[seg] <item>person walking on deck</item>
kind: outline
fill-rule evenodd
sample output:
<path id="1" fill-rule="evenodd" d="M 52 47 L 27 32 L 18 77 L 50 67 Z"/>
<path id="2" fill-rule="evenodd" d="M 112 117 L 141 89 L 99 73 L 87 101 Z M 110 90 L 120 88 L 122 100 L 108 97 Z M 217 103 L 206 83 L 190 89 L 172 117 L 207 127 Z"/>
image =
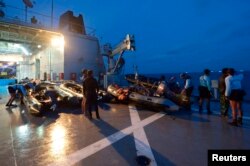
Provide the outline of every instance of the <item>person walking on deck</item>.
<path id="1" fill-rule="evenodd" d="M 228 75 L 227 70 L 228 70 L 227 68 L 223 68 L 222 70 L 222 74 L 219 78 L 219 85 L 220 101 L 220 108 L 221 116 L 224 117 L 228 116 L 229 102 L 229 101 L 230 100 L 226 99 L 225 92 L 226 88 L 225 79 L 227 76 Z"/>
<path id="2" fill-rule="evenodd" d="M 228 75 L 225 79 L 226 88 L 225 93 L 226 98 L 229 99 L 232 112 L 232 122 L 228 123 L 234 126 L 241 125 L 242 125 L 242 119 L 243 115 L 242 104 L 243 98 L 245 94 L 245 92 L 242 88 L 241 82 L 243 78 L 243 74 L 235 75 L 235 71 L 233 68 L 229 68 L 231 69 L 228 69 Z M 238 120 L 237 117 L 237 112 L 239 115 Z"/>
<path id="3" fill-rule="evenodd" d="M 205 69 L 204 72 L 204 73 L 201 77 L 200 75 L 199 82 L 200 82 L 199 87 L 199 112 L 201 113 L 203 109 L 203 101 L 205 100 L 206 102 L 207 114 L 211 114 L 210 106 L 211 90 L 210 72 L 210 70 L 209 69 Z"/>

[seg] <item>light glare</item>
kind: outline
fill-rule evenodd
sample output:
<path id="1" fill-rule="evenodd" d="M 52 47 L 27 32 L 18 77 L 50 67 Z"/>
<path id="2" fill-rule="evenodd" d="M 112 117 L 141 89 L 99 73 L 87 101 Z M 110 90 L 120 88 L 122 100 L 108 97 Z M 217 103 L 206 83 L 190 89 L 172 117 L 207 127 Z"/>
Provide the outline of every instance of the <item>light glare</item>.
<path id="1" fill-rule="evenodd" d="M 63 47 L 64 45 L 64 38 L 62 37 L 55 37 L 51 39 L 51 45 L 55 47 Z"/>

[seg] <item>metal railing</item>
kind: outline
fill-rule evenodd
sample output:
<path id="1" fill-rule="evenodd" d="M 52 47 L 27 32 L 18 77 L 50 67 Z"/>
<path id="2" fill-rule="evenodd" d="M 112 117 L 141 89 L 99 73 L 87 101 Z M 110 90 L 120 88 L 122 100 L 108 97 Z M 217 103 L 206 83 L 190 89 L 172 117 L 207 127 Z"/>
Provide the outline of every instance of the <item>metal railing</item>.
<path id="1" fill-rule="evenodd" d="M 54 30 L 58 30 L 59 26 L 59 20 L 60 16 L 53 16 L 45 14 L 35 11 L 32 9 L 25 10 L 25 8 L 17 7 L 7 4 L 3 7 L 0 6 L 0 10 L 4 12 L 4 16 L 0 17 L 0 21 L 5 22 L 17 24 L 22 25 L 33 26 L 33 27 L 49 29 Z M 86 34 L 90 36 L 95 36 L 95 34 L 96 30 L 93 28 L 86 26 L 85 25 Z"/>

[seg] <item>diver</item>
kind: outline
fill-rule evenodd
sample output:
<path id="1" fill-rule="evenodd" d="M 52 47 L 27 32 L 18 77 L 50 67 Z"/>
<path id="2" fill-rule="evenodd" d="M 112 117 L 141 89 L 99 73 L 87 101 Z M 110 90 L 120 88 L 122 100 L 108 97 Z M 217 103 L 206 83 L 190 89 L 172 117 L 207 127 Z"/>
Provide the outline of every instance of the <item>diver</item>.
<path id="1" fill-rule="evenodd" d="M 17 107 L 17 105 L 13 104 L 12 104 L 15 99 L 17 94 L 19 94 L 20 98 L 21 105 L 22 104 L 24 104 L 23 100 L 23 96 L 27 95 L 27 93 L 23 85 L 21 84 L 16 84 L 12 85 L 9 85 L 8 87 L 8 91 L 10 95 L 10 99 L 8 101 L 6 105 L 8 107 Z"/>
<path id="2" fill-rule="evenodd" d="M 85 69 L 82 69 L 81 73 L 82 75 L 80 78 L 80 79 L 83 83 L 84 80 L 87 76 L 87 71 L 89 70 Z"/>
<path id="3" fill-rule="evenodd" d="M 212 95 L 211 90 L 210 72 L 210 70 L 209 69 L 205 69 L 204 72 L 204 73 L 199 79 L 200 83 L 199 88 L 199 111 L 201 114 L 202 110 L 203 101 L 206 100 L 206 102 L 207 114 L 211 114 L 210 105 L 210 99 Z"/>
<path id="4" fill-rule="evenodd" d="M 225 93 L 226 98 L 229 100 L 232 112 L 232 122 L 228 123 L 234 126 L 242 125 L 243 111 L 242 107 L 242 103 L 243 99 L 246 94 L 245 90 L 242 89 L 242 84 L 241 82 L 244 77 L 243 74 L 235 74 L 235 70 L 233 68 L 229 68 L 228 71 L 228 75 L 225 79 L 226 88 Z M 238 115 L 238 120 L 237 118 Z"/>
<path id="5" fill-rule="evenodd" d="M 165 76 L 163 74 L 160 78 L 160 80 L 159 80 L 157 88 L 156 93 L 155 95 L 161 97 L 159 96 L 163 96 L 165 94 L 166 86 Z"/>
<path id="6" fill-rule="evenodd" d="M 98 108 L 98 100 L 97 102 L 99 88 L 97 80 L 93 77 L 93 72 L 92 70 L 88 70 L 87 74 L 87 78 L 84 80 L 83 85 L 83 90 L 84 98 L 86 98 L 86 107 L 89 113 L 89 119 L 92 120 L 92 106 L 94 106 L 96 113 L 96 118 L 99 119 L 100 119 Z"/>
<path id="7" fill-rule="evenodd" d="M 191 103 L 190 99 L 193 91 L 193 87 L 194 89 L 193 84 L 191 78 L 191 76 L 185 73 L 182 73 L 180 76 L 180 78 L 184 80 L 184 87 L 181 92 L 182 97 L 183 96 L 186 96 L 186 99 L 188 103 L 186 106 L 187 111 L 188 110 L 191 110 Z"/>
<path id="8" fill-rule="evenodd" d="M 17 105 L 11 103 L 15 100 L 16 96 L 16 92 L 17 90 L 15 86 L 13 86 L 9 85 L 8 87 L 8 91 L 10 95 L 10 99 L 8 101 L 6 105 L 8 107 L 12 106 L 13 107 L 17 107 Z"/>
<path id="9" fill-rule="evenodd" d="M 176 81 L 176 77 L 173 76 L 168 80 L 167 85 L 170 91 L 175 92 L 173 93 L 179 94 L 181 91 L 179 83 Z"/>
<path id="10" fill-rule="evenodd" d="M 84 93 L 83 96 L 81 106 L 83 114 L 87 115 L 86 114 L 86 110 L 85 112 L 86 104 L 86 98 L 84 97 Z M 87 77 L 87 71 L 89 70 L 85 69 L 82 69 L 82 73 L 81 71 L 82 75 L 80 78 L 80 79 L 82 82 L 82 84 Z"/>
<path id="11" fill-rule="evenodd" d="M 222 73 L 220 77 L 219 78 L 219 85 L 220 101 L 220 108 L 221 116 L 224 117 L 228 116 L 229 105 L 229 101 L 230 100 L 226 99 L 225 92 L 226 88 L 225 79 L 228 75 L 227 71 L 229 70 L 227 68 L 223 68 L 222 71 Z"/>

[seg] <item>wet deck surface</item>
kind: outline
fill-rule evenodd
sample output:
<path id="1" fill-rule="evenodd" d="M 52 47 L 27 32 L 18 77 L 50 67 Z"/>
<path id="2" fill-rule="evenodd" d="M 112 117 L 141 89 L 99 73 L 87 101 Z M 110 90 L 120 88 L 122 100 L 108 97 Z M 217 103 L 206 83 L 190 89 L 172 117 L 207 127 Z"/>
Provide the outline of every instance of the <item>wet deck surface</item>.
<path id="1" fill-rule="evenodd" d="M 95 119 L 95 113 L 92 122 L 82 114 L 80 108 L 66 107 L 62 107 L 56 112 L 51 112 L 39 117 L 31 115 L 25 110 L 24 106 L 19 106 L 15 108 L 9 108 L 5 107 L 8 96 L 3 95 L 1 90 L 0 109 L 0 165 L 3 166 L 70 165 L 89 165 L 93 166 L 106 165 L 137 165 L 135 158 L 139 154 L 150 149 L 155 160 L 152 165 L 207 165 L 207 149 L 250 149 L 250 135 L 249 104 L 244 104 L 245 117 L 243 126 L 239 127 L 230 126 L 227 122 L 231 119 L 222 118 L 218 115 L 219 107 L 218 101 L 212 104 L 213 115 L 208 115 L 204 112 L 203 114 L 198 114 L 196 105 L 193 105 L 193 112 L 179 111 L 174 110 L 170 111 L 139 106 L 132 105 L 100 103 L 100 112 L 101 120 Z M 140 119 L 133 123 L 137 113 Z M 134 111 L 131 115 L 131 110 Z M 141 148 L 137 146 L 139 144 Z"/>

